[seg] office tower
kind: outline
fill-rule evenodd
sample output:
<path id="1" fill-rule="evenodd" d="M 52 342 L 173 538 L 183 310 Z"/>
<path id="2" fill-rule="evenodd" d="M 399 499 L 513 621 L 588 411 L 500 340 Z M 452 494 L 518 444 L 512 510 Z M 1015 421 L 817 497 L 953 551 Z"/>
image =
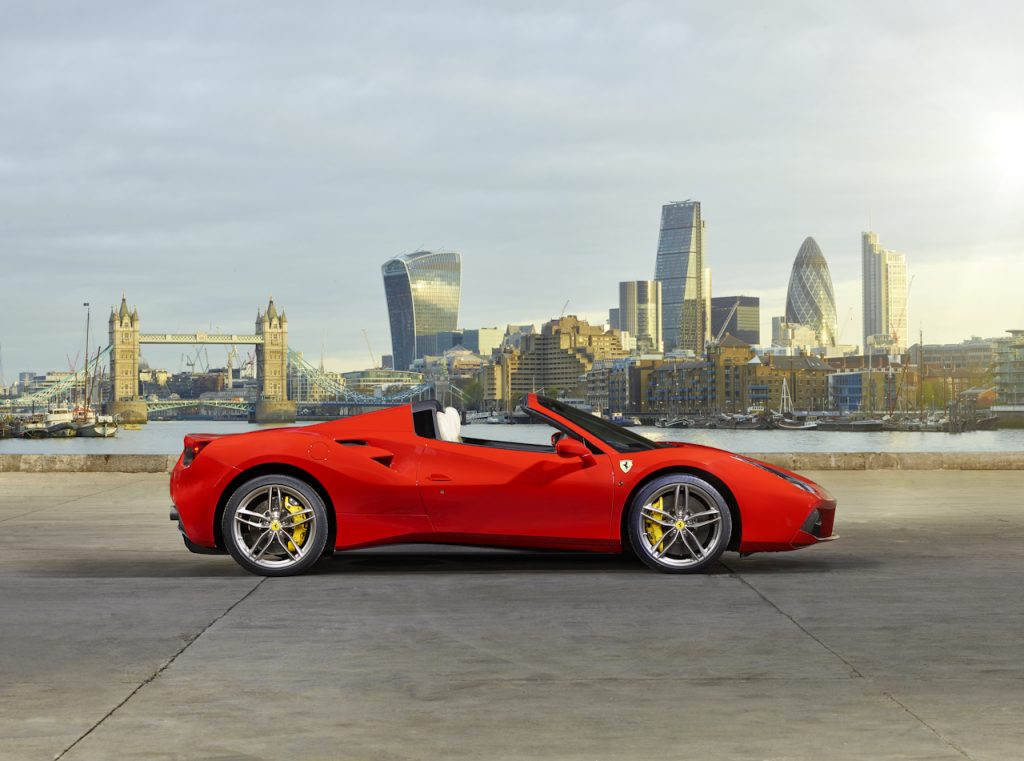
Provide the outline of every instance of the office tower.
<path id="1" fill-rule="evenodd" d="M 752 346 L 760 345 L 760 314 L 758 297 L 738 296 L 712 297 L 710 311 L 711 337 L 715 338 L 728 334 Z"/>
<path id="2" fill-rule="evenodd" d="M 827 263 L 818 245 L 812 237 L 807 237 L 801 246 L 793 265 L 787 294 L 786 322 L 803 324 L 814 331 L 819 346 L 835 346 L 837 323 L 835 300 L 832 281 Z"/>
<path id="3" fill-rule="evenodd" d="M 705 338 L 705 343 L 709 342 L 713 336 L 711 329 L 711 310 L 712 288 L 712 273 L 710 267 L 704 267 L 704 274 L 703 286 L 704 308 Z"/>
<path id="4" fill-rule="evenodd" d="M 620 323 L 621 325 L 620 308 L 609 308 L 609 327 L 612 329 L 621 330 Z"/>
<path id="5" fill-rule="evenodd" d="M 703 353 L 707 328 L 707 320 L 705 296 L 705 269 L 704 224 L 701 218 L 700 202 L 687 201 L 663 205 L 656 265 L 655 279 L 662 283 L 662 331 L 666 350 L 691 350 L 699 356 Z"/>
<path id="6" fill-rule="evenodd" d="M 618 329 L 628 332 L 637 342 L 637 349 L 642 353 L 663 352 L 662 317 L 662 284 L 656 280 L 621 282 L 619 283 L 620 305 L 618 311 Z"/>
<path id="7" fill-rule="evenodd" d="M 395 369 L 406 370 L 414 360 L 428 354 L 437 354 L 437 334 L 456 330 L 460 298 L 461 276 L 461 262 L 459 253 L 420 251 L 397 256 L 384 263 L 382 271 L 389 313 Z"/>
<path id="8" fill-rule="evenodd" d="M 908 282 L 905 256 L 901 253 L 883 248 L 879 245 L 877 234 L 871 231 L 862 233 L 862 274 L 864 351 L 869 352 L 869 346 L 887 345 L 896 353 L 908 347 L 908 319 L 907 312 Z"/>
<path id="9" fill-rule="evenodd" d="M 468 329 L 463 331 L 463 346 L 467 349 L 488 359 L 494 350 L 501 346 L 505 331 L 493 326 L 488 328 Z"/>

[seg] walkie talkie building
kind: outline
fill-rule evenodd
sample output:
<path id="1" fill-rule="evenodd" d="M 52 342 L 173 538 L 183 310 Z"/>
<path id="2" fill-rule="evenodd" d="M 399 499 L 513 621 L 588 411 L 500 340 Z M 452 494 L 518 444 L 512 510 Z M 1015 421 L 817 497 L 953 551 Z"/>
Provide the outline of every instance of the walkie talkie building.
<path id="1" fill-rule="evenodd" d="M 461 262 L 459 253 L 420 251 L 395 257 L 384 263 L 382 271 L 390 321 L 395 369 L 406 370 L 414 360 L 428 354 L 437 354 L 437 333 L 456 331 L 457 327 L 461 285 Z"/>

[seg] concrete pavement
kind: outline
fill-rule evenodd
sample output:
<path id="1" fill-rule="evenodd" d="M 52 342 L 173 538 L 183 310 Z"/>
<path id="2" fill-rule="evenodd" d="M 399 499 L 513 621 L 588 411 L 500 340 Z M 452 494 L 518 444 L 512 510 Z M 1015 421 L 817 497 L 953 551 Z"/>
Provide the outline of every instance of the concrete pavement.
<path id="1" fill-rule="evenodd" d="M 244 573 L 228 558 L 190 555 L 167 518 L 166 476 L 154 473 L 0 474 L 0 521 L 5 537 L 0 569 L 0 759 L 600 759 L 649 757 L 775 759 L 1020 759 L 1024 708 L 1024 593 L 1022 589 L 1024 471 L 841 471 L 812 474 L 839 498 L 836 543 L 793 553 L 739 558 L 733 554 L 705 577 L 668 577 L 619 557 L 446 550 L 367 551 L 324 561 L 308 577 L 262 580 Z"/>

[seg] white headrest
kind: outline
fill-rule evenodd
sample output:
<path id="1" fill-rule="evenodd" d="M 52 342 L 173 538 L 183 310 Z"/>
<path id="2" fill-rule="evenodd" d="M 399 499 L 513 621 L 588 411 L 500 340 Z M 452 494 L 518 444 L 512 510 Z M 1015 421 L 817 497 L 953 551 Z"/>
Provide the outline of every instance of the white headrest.
<path id="1" fill-rule="evenodd" d="M 448 407 L 442 412 L 436 413 L 437 437 L 440 440 L 456 443 L 461 443 L 460 431 L 461 429 L 461 415 L 454 407 Z"/>

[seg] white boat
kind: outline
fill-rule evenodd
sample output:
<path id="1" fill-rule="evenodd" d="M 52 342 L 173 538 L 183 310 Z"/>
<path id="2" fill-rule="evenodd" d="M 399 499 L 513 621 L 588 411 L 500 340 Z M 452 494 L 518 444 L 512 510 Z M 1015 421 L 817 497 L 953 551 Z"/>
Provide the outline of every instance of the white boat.
<path id="1" fill-rule="evenodd" d="M 44 419 L 47 437 L 52 438 L 69 438 L 76 436 L 76 429 L 74 425 L 73 414 L 67 406 L 58 406 L 50 408 Z"/>
<path id="2" fill-rule="evenodd" d="M 641 425 L 639 418 L 626 416 L 621 413 L 617 413 L 607 418 L 609 421 L 617 425 L 624 427 L 629 427 Z"/>
<path id="3" fill-rule="evenodd" d="M 818 425 L 816 422 L 800 422 L 787 418 L 783 418 L 776 421 L 777 428 L 791 430 L 813 430 L 817 429 Z"/>
<path id="4" fill-rule="evenodd" d="M 90 410 L 80 420 L 76 421 L 76 425 L 77 435 L 81 437 L 98 438 L 106 438 L 115 436 L 119 427 L 112 416 L 108 415 L 97 415 Z"/>

